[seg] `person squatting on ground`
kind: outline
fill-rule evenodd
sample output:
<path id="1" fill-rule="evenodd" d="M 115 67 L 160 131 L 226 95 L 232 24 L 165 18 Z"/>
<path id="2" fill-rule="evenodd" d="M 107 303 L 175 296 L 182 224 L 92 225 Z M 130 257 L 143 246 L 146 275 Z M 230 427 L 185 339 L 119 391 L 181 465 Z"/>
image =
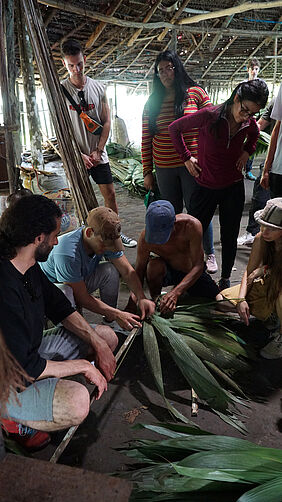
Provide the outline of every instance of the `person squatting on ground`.
<path id="1" fill-rule="evenodd" d="M 258 78 L 258 76 L 260 69 L 260 63 L 258 59 L 254 57 L 254 58 L 249 59 L 247 65 L 248 77 L 248 81 Z M 256 178 L 251 171 L 252 171 L 253 163 L 253 157 L 252 157 L 247 160 L 246 167 L 246 179 L 253 181 L 257 180 L 256 179 Z"/>
<path id="2" fill-rule="evenodd" d="M 277 121 L 272 132 L 271 137 L 270 144 L 262 175 L 261 182 L 262 187 L 270 190 L 272 197 L 282 197 L 282 130 L 281 126 L 282 114 L 282 83 L 280 86 L 277 97 L 275 101 L 271 115 L 271 118 Z"/>
<path id="3" fill-rule="evenodd" d="M 183 115 L 192 114 L 198 110 L 211 105 L 210 99 L 204 89 L 196 84 L 188 75 L 178 55 L 174 51 L 166 50 L 157 56 L 154 69 L 153 90 L 144 108 L 142 123 L 142 137 L 141 150 L 144 180 L 144 185 L 147 190 L 154 188 L 153 167 L 155 165 L 157 181 L 162 198 L 170 201 L 174 207 L 176 214 L 183 212 L 183 199 L 186 208 L 189 213 L 190 198 L 196 184 L 194 178 L 190 174 L 177 153 L 171 141 L 168 131 L 169 124 Z M 212 222 L 208 228 L 204 235 L 204 250 L 207 257 L 207 266 L 209 273 L 214 273 L 218 270 L 214 252 Z M 198 146 L 198 132 L 196 128 L 183 135 L 188 148 L 196 158 Z"/>
<path id="4" fill-rule="evenodd" d="M 146 277 L 151 296 L 155 300 L 160 294 L 163 286 L 174 285 L 173 289 L 161 297 L 160 308 L 161 313 L 173 312 L 180 296 L 187 291 L 190 296 L 220 299 L 219 290 L 216 284 L 205 270 L 204 256 L 202 242 L 202 230 L 201 223 L 195 218 L 187 214 L 182 213 L 175 215 L 174 207 L 169 201 L 161 200 L 150 203 L 146 213 L 146 226 L 139 237 L 137 249 L 136 271 L 142 283 Z M 133 311 L 136 303 L 136 299 L 132 293 L 127 308 Z"/>
<path id="5" fill-rule="evenodd" d="M 259 210 L 264 208 L 266 203 L 271 197 L 270 191 L 262 187 L 261 183 L 261 179 L 264 163 L 260 164 L 260 170 L 259 174 L 255 180 L 249 212 L 248 222 L 245 233 L 237 239 L 237 245 L 246 245 L 251 246 L 254 240 L 255 235 L 259 232 L 260 228 L 258 224 L 254 218 L 254 213 Z M 273 98 L 262 114 L 259 120 L 257 121 L 260 131 L 264 131 L 271 134 L 275 124 L 275 120 L 271 119 L 271 115 L 275 100 L 275 98 Z"/>
<path id="6" fill-rule="evenodd" d="M 110 168 L 109 161 L 105 147 L 110 131 L 110 111 L 107 100 L 104 83 L 92 79 L 84 74 L 86 57 L 79 42 L 73 39 L 67 39 L 62 45 L 61 49 L 62 55 L 62 61 L 70 76 L 61 82 L 73 99 L 88 116 L 92 118 L 97 122 L 104 126 L 100 135 L 93 134 L 87 130 L 85 125 L 76 111 L 65 96 L 67 106 L 76 137 L 85 165 L 94 181 L 98 184 L 101 193 L 104 199 L 105 206 L 110 208 L 118 214 L 118 209 L 112 175 Z M 134 247 L 138 243 L 123 234 L 121 236 L 124 245 L 128 247 Z"/>
<path id="7" fill-rule="evenodd" d="M 272 335 L 272 339 L 260 352 L 263 357 L 273 359 L 282 357 L 282 198 L 275 198 L 267 201 L 265 208 L 256 212 L 255 217 L 257 221 L 261 226 L 261 230 L 256 236 L 252 248 L 247 267 L 242 279 L 241 284 L 222 291 L 222 296 L 230 301 L 234 305 L 242 321 L 248 326 L 250 314 L 265 322 L 265 326 L 271 328 L 271 323 L 276 330 Z"/>
<path id="8" fill-rule="evenodd" d="M 230 286 L 230 277 L 236 254 L 238 237 L 245 196 L 243 172 L 247 159 L 255 151 L 259 130 L 253 115 L 266 105 L 268 94 L 268 89 L 266 84 L 261 78 L 241 83 L 236 87 L 227 101 L 221 105 L 205 108 L 189 116 L 185 116 L 170 124 L 169 130 L 174 146 L 191 175 L 195 177 L 197 185 L 191 197 L 189 213 L 200 220 L 205 231 L 211 221 L 217 207 L 219 206 L 220 231 L 222 250 L 222 270 L 218 288 L 223 289 Z M 198 150 L 198 158 L 194 157 L 187 147 L 183 137 L 184 133 L 196 127 L 199 129 Z"/>
<path id="9" fill-rule="evenodd" d="M 107 390 L 107 384 L 114 376 L 116 364 L 113 352 L 117 344 L 117 338 L 113 330 L 106 326 L 91 327 L 79 313 L 74 310 L 69 301 L 61 291 L 49 281 L 37 263 L 46 260 L 54 245 L 56 245 L 61 223 L 61 210 L 54 202 L 40 195 L 31 195 L 14 202 L 5 210 L 0 219 L 0 327 L 7 346 L 13 356 L 34 382 L 31 386 L 28 381 L 26 390 L 17 393 L 17 402 L 10 395 L 6 408 L 6 413 L 1 420 L 6 430 L 11 433 L 22 432 L 22 424 L 40 431 L 60 430 L 81 423 L 89 412 L 89 393 L 85 386 L 71 380 L 62 380 L 61 377 L 83 374 L 88 381 L 97 385 L 97 399 Z M 46 436 L 29 429 L 28 434 L 33 436 L 33 440 L 29 446 L 36 447 L 46 443 Z M 59 327 L 43 332 L 46 317 L 55 324 L 62 323 Z M 94 367 L 90 361 L 95 361 Z"/>
<path id="10" fill-rule="evenodd" d="M 145 297 L 139 278 L 124 254 L 121 239 L 121 225 L 117 214 L 109 208 L 99 207 L 89 211 L 86 225 L 59 237 L 58 245 L 54 247 L 46 262 L 39 264 L 50 281 L 57 284 L 64 292 L 73 305 L 86 308 L 91 311 L 105 316 L 107 322 L 116 321 L 117 325 L 113 323 L 112 327 L 117 331 L 121 328 L 129 331 L 135 326 L 141 327 L 140 317 L 131 313 L 122 311 L 116 308 L 119 290 L 119 274 L 137 298 L 142 320 L 154 313 L 155 307 L 154 303 Z M 96 298 L 91 295 L 98 288 L 100 293 L 100 299 Z M 108 260 L 101 263 L 103 256 Z"/>

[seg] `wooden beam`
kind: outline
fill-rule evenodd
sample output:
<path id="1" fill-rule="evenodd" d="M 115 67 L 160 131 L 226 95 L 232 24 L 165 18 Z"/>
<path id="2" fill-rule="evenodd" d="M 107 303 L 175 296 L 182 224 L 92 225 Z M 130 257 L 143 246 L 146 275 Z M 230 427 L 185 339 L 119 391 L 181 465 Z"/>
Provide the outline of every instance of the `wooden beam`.
<path id="1" fill-rule="evenodd" d="M 112 54 L 113 52 L 121 47 L 126 43 L 126 40 L 122 40 L 118 45 L 114 46 L 101 58 L 93 64 L 91 66 L 88 70 L 85 71 L 85 75 L 92 71 L 92 70 L 100 64 Z"/>
<path id="2" fill-rule="evenodd" d="M 273 0 L 275 1 L 260 2 L 246 3 L 230 8 L 198 15 L 193 16 L 180 20 L 179 25 L 187 24 L 192 24 L 211 19 L 233 15 L 240 13 L 245 12 L 252 10 L 272 9 L 278 7 L 282 7 L 282 0 Z"/>
<path id="3" fill-rule="evenodd" d="M 245 66 L 248 60 L 254 56 L 259 49 L 265 45 L 267 45 L 274 39 L 270 37 L 269 37 L 265 39 L 264 39 L 244 61 L 234 73 L 232 74 L 231 79 L 233 79 L 236 74 Z M 282 19 L 282 16 L 280 16 L 278 22 L 273 28 L 273 31 L 276 31 L 277 27 L 277 26 L 281 26 L 278 24 Z"/>
<path id="4" fill-rule="evenodd" d="M 113 61 L 109 63 L 104 67 L 103 67 L 102 71 L 98 72 L 95 76 L 99 76 L 110 67 L 114 66 L 116 63 L 118 61 L 130 53 L 134 50 L 135 50 L 136 46 L 140 44 L 141 42 L 141 40 L 139 39 L 135 47 L 131 47 L 128 49 L 123 53 L 116 57 Z"/>
<path id="5" fill-rule="evenodd" d="M 61 45 L 61 43 L 65 41 L 68 38 L 72 37 L 76 32 L 80 32 L 84 27 L 86 23 L 84 22 L 82 23 L 81 23 L 70 31 L 67 35 L 65 35 L 55 42 L 51 47 L 52 50 Z"/>
<path id="6" fill-rule="evenodd" d="M 171 24 L 175 24 L 176 21 L 180 16 L 191 0 L 184 0 L 183 4 L 182 4 L 173 16 L 170 21 Z M 169 28 L 164 28 L 164 29 L 160 34 L 157 39 L 158 41 L 162 41 L 165 37 L 167 34 L 169 30 Z"/>
<path id="7" fill-rule="evenodd" d="M 274 59 L 270 59 L 270 60 L 262 69 L 261 67 L 260 74 L 263 74 L 266 68 L 267 68 L 274 63 Z M 282 52 L 282 47 L 279 51 L 278 49 L 277 55 L 280 55 Z"/>
<path id="8" fill-rule="evenodd" d="M 145 45 L 137 55 L 130 63 L 127 67 L 118 74 L 117 77 L 121 77 L 119 76 L 121 75 L 130 68 L 131 65 L 135 63 L 142 54 L 147 47 L 151 42 L 151 40 L 145 44 Z"/>
<path id="9" fill-rule="evenodd" d="M 246 65 L 249 59 L 253 57 L 260 48 L 265 44 L 265 40 L 263 40 L 248 56 L 244 61 L 236 70 L 229 79 L 233 80 L 235 75 Z"/>
<path id="10" fill-rule="evenodd" d="M 149 11 L 145 17 L 143 21 L 143 23 L 147 23 L 156 11 L 162 0 L 156 0 Z M 128 42 L 128 47 L 130 47 L 133 45 L 135 41 L 141 33 L 142 32 L 142 28 L 139 28 L 131 37 Z"/>
<path id="11" fill-rule="evenodd" d="M 204 36 L 203 34 L 201 41 L 197 44 L 196 42 L 196 47 L 192 50 L 184 62 L 184 65 L 190 60 L 197 50 L 199 50 L 202 45 L 207 38 L 209 33 L 210 32 L 206 32 Z M 213 25 L 214 26 L 220 21 L 216 19 Z"/>
<path id="12" fill-rule="evenodd" d="M 95 42 L 99 37 L 105 28 L 107 24 L 107 23 L 103 21 L 102 20 L 88 39 L 85 45 L 85 48 L 91 48 Z M 114 4 L 109 7 L 106 12 L 106 15 L 109 16 L 113 15 L 118 9 L 122 3 L 123 0 L 117 0 Z"/>
<path id="13" fill-rule="evenodd" d="M 212 67 L 220 58 L 224 53 L 238 37 L 233 37 L 228 43 L 219 53 L 216 58 L 215 58 L 207 69 L 206 69 L 201 78 L 203 79 Z"/>
<path id="14" fill-rule="evenodd" d="M 47 27 L 48 25 L 54 17 L 56 15 L 57 11 L 57 9 L 53 8 L 51 8 L 47 13 L 44 19 L 44 26 Z"/>
<path id="15" fill-rule="evenodd" d="M 210 46 L 210 52 L 213 52 L 220 39 L 222 38 L 222 34 L 218 33 L 214 38 L 211 43 Z M 227 28 L 232 21 L 234 17 L 234 13 L 233 15 L 227 17 L 223 22 L 221 27 L 222 29 Z M 239 0 L 235 2 L 235 5 L 240 5 L 245 1 L 243 0 Z"/>
<path id="16" fill-rule="evenodd" d="M 100 13 L 85 9 L 84 7 L 75 6 L 62 0 L 36 0 L 41 4 L 51 6 L 63 11 L 74 13 L 82 17 L 106 22 L 106 23 L 127 28 L 139 28 L 151 30 L 152 29 L 165 29 L 163 28 L 175 29 L 192 33 L 198 33 L 203 31 L 202 26 L 198 27 L 187 27 L 180 22 L 174 24 L 165 22 L 143 23 L 123 20 L 116 18 L 113 16 L 106 16 Z M 281 34 L 270 31 L 242 30 L 244 29 L 227 29 L 223 31 L 219 28 L 205 28 L 210 33 L 220 33 L 228 35 L 236 35 L 238 36 L 259 38 L 271 36 L 273 38 L 282 36 Z M 282 0 L 278 1 L 282 6 Z M 253 3 L 252 6 L 257 5 Z M 194 19 L 193 17 L 188 19 Z"/>

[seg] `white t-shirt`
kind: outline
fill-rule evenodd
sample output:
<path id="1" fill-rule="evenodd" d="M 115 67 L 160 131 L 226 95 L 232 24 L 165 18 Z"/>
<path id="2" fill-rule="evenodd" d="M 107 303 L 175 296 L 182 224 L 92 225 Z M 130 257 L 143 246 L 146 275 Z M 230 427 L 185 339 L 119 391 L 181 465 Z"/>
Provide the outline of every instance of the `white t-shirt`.
<path id="1" fill-rule="evenodd" d="M 282 175 L 282 125 L 281 123 L 278 135 L 276 148 L 271 170 L 272 173 L 278 174 Z M 282 84 L 281 84 L 275 101 L 271 115 L 271 118 L 275 120 L 282 121 Z"/>
<path id="2" fill-rule="evenodd" d="M 96 81 L 87 76 L 86 77 L 86 82 L 83 88 L 84 96 L 87 106 L 83 109 L 89 117 L 93 118 L 97 122 L 101 123 L 101 117 L 103 100 L 102 99 L 105 93 L 105 86 L 102 82 Z M 73 126 L 77 142 L 82 153 L 89 155 L 97 148 L 99 142 L 100 136 L 92 134 L 87 130 L 85 125 L 76 111 L 65 96 L 66 102 Z M 78 95 L 79 90 L 70 82 L 69 77 L 61 82 L 68 91 L 78 105 L 81 103 Z M 101 156 L 101 165 L 106 163 L 109 161 L 105 148 Z"/>

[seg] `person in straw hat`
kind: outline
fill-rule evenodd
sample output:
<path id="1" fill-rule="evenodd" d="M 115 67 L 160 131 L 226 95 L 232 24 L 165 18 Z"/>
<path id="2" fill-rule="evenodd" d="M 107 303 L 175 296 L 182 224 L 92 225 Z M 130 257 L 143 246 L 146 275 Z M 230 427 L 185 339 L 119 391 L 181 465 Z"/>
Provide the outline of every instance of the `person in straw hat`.
<path id="1" fill-rule="evenodd" d="M 262 226 L 260 231 L 256 236 L 252 248 L 247 267 L 242 279 L 241 284 L 221 291 L 222 296 L 234 305 L 242 321 L 248 326 L 250 314 L 265 322 L 265 326 L 271 331 L 271 328 L 276 330 L 271 334 L 271 339 L 260 352 L 262 356 L 268 359 L 274 359 L 282 357 L 282 237 L 282 197 L 271 199 L 267 202 L 265 208 L 255 213 L 255 219 Z"/>

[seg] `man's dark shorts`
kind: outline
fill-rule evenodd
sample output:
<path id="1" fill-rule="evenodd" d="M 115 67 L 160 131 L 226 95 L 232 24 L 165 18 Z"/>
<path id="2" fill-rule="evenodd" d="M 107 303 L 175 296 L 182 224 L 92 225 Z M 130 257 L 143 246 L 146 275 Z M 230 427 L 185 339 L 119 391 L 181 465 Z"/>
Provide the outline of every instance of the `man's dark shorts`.
<path id="1" fill-rule="evenodd" d="M 219 294 L 219 289 L 217 285 L 207 272 L 204 269 L 204 271 L 197 281 L 186 291 L 192 297 L 203 297 L 213 299 L 215 299 L 216 295 Z M 163 286 L 169 286 L 171 285 L 175 286 L 180 283 L 187 274 L 184 272 L 173 269 L 170 265 L 166 264 L 167 271 L 163 281 Z"/>
<path id="2" fill-rule="evenodd" d="M 92 178 L 98 185 L 101 184 L 109 184 L 113 183 L 112 173 L 111 172 L 109 163 L 104 163 L 106 164 L 100 164 L 90 169 L 89 172 Z"/>

